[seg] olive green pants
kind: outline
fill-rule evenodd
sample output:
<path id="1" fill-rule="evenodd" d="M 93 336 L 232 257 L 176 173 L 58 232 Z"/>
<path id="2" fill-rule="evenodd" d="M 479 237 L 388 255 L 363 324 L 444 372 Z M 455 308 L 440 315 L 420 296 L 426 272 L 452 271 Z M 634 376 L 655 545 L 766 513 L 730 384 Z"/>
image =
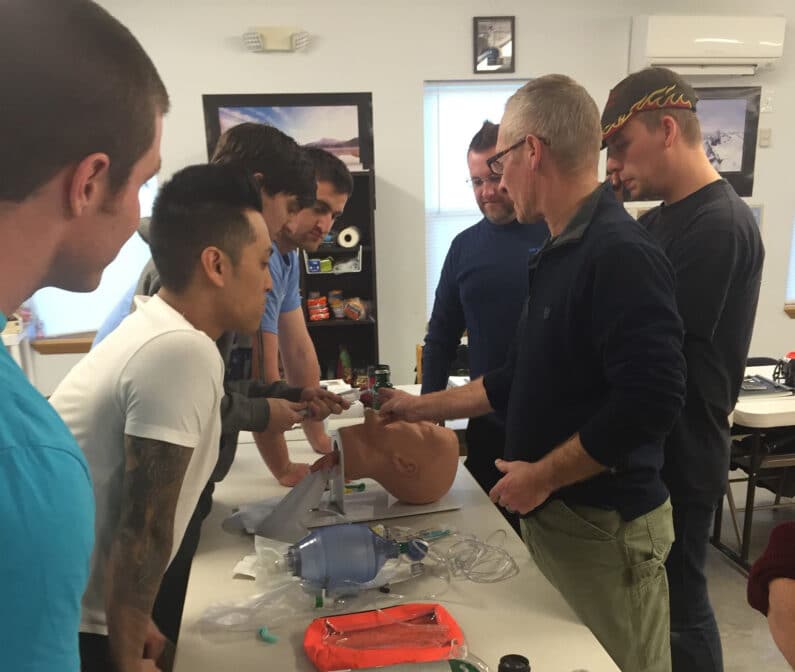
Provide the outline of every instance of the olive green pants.
<path id="1" fill-rule="evenodd" d="M 674 539 L 670 501 L 631 521 L 624 521 L 617 512 L 581 506 L 568 506 L 559 500 L 553 500 L 544 507 L 521 521 L 522 535 L 539 569 L 560 592 L 585 625 L 590 629 L 623 672 L 671 672 L 669 593 L 664 563 Z"/>

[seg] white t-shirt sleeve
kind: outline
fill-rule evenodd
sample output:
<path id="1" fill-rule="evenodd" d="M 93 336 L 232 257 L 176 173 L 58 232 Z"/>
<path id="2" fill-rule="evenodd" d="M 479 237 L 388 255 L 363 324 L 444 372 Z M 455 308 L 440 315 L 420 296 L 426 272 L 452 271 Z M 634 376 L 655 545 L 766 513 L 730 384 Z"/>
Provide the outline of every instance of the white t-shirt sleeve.
<path id="1" fill-rule="evenodd" d="M 129 360 L 119 378 L 119 402 L 125 418 L 125 434 L 195 448 L 199 445 L 201 435 L 215 419 L 223 391 L 223 363 L 214 343 L 204 333 L 185 329 L 163 333 L 144 344 Z"/>

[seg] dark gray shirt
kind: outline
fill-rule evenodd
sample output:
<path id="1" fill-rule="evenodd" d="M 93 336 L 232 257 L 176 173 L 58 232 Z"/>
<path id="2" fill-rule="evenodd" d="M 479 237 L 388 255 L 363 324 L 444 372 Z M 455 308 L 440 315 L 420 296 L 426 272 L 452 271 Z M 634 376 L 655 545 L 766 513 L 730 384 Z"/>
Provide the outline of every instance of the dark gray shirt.
<path id="1" fill-rule="evenodd" d="M 674 268 L 677 304 L 685 329 L 683 349 L 687 364 L 687 389 L 685 406 L 666 441 L 663 478 L 674 500 L 714 502 L 724 493 L 729 464 L 729 415 L 736 404 L 747 360 L 761 283 L 764 250 L 758 226 L 749 207 L 724 179 L 709 184 L 678 202 L 656 207 L 638 220 L 662 247 Z"/>

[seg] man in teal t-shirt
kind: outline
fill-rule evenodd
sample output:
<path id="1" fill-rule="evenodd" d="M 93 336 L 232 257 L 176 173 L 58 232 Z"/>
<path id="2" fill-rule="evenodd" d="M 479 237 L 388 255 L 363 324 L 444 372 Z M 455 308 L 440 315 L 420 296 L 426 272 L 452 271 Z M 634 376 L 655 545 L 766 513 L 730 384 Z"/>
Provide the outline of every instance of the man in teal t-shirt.
<path id="1" fill-rule="evenodd" d="M 4 0 L 0 5 L 0 90 L 14 93 L 0 108 L 0 330 L 5 327 L 6 317 L 42 286 L 54 286 L 75 292 L 96 289 L 103 271 L 139 223 L 138 190 L 159 169 L 162 116 L 168 109 L 168 95 L 151 60 L 128 30 L 99 6 L 88 0 Z M 28 381 L 4 347 L 0 348 L 0 669 L 16 672 L 77 672 L 80 668 L 78 637 L 81 599 L 86 585 L 94 537 L 94 495 L 88 469 L 77 444 L 56 412 Z M 152 660 L 141 660 L 139 671 L 156 670 Z"/>
<path id="2" fill-rule="evenodd" d="M 0 351 L 0 535 L 0 590 L 4 607 L 0 610 L 0 628 L 3 644 L 1 655 L 13 670 L 77 669 L 60 665 L 76 658 L 76 631 L 71 628 L 79 616 L 82 593 L 88 577 L 88 560 L 94 543 L 94 499 L 89 472 L 80 449 L 60 417 L 28 380 L 3 347 Z M 0 314 L 0 332 L 6 323 L 6 318 Z"/>

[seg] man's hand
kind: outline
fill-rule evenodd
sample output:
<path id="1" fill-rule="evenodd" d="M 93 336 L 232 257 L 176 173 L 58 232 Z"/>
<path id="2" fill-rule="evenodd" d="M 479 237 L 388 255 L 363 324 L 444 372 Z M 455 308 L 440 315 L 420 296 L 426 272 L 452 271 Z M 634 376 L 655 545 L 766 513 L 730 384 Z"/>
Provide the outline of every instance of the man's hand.
<path id="1" fill-rule="evenodd" d="M 771 580 L 768 587 L 769 595 L 768 623 L 773 639 L 791 666 L 795 666 L 795 580 L 784 577 L 779 577 Z"/>
<path id="2" fill-rule="evenodd" d="M 150 619 L 146 634 L 143 656 L 146 659 L 150 659 L 153 661 L 157 661 L 165 650 L 167 639 L 160 631 L 156 624 Z"/>
<path id="3" fill-rule="evenodd" d="M 401 420 L 412 422 L 431 419 L 427 414 L 423 401 L 423 397 L 410 394 L 404 391 L 391 388 L 379 388 L 378 393 L 378 400 L 380 405 L 379 412 L 380 417 L 386 422 Z"/>
<path id="4" fill-rule="evenodd" d="M 493 502 L 509 511 L 525 514 L 533 510 L 546 501 L 553 491 L 552 487 L 538 463 L 519 461 L 508 461 L 497 459 L 494 464 L 504 475 L 490 491 L 489 496 Z"/>
<path id="5" fill-rule="evenodd" d="M 116 672 L 162 672 L 162 670 L 157 664 L 155 660 L 147 658 L 135 658 L 137 659 L 126 661 L 118 661 L 112 669 Z"/>
<path id="6" fill-rule="evenodd" d="M 308 417 L 314 420 L 323 420 L 331 414 L 339 414 L 344 410 L 350 408 L 350 402 L 344 399 L 340 396 L 320 387 L 309 387 L 303 389 L 301 396 L 301 401 L 307 403 L 308 411 Z"/>
<path id="7" fill-rule="evenodd" d="M 288 462 L 285 469 L 279 473 L 273 473 L 280 485 L 287 487 L 293 487 L 299 482 L 309 473 L 310 467 L 308 463 L 296 463 Z"/>
<path id="8" fill-rule="evenodd" d="M 270 410 L 270 417 L 266 431 L 268 433 L 282 433 L 289 430 L 296 424 L 301 422 L 305 416 L 300 412 L 306 410 L 306 403 L 297 402 L 291 402 L 283 399 L 275 398 L 268 398 L 268 402 Z"/>
<path id="9" fill-rule="evenodd" d="M 313 450 L 319 454 L 327 454 L 332 452 L 333 448 L 331 438 L 325 433 L 325 429 L 322 422 L 314 420 L 308 420 L 303 423 L 304 433 Z"/>
<path id="10" fill-rule="evenodd" d="M 339 453 L 335 452 L 331 452 L 316 460 L 310 467 L 310 471 L 314 473 L 321 470 L 330 470 L 339 463 Z"/>

